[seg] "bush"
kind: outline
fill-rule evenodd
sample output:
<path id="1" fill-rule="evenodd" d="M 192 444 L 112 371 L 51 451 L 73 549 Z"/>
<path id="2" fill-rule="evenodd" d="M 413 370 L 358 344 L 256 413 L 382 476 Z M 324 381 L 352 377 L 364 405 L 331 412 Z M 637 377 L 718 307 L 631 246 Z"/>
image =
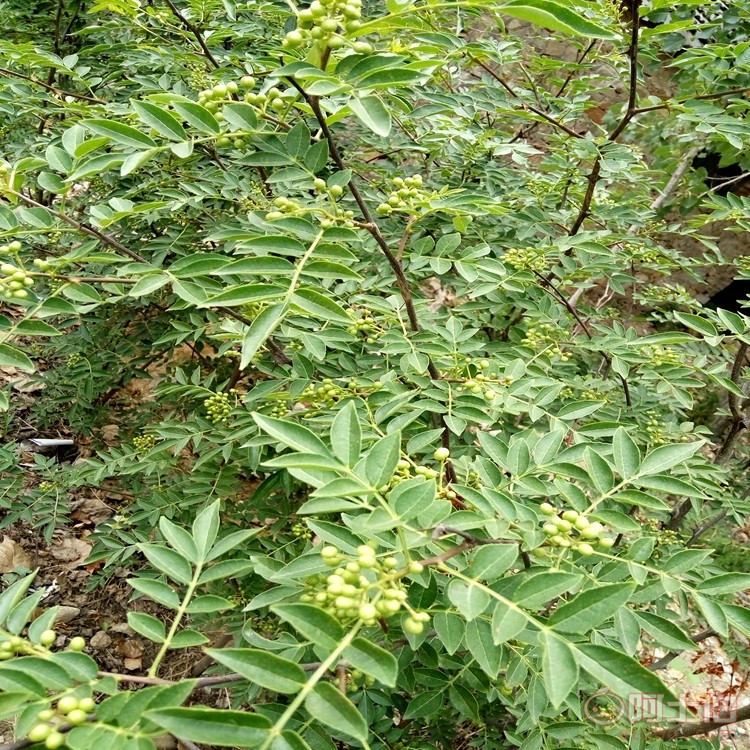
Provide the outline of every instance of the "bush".
<path id="1" fill-rule="evenodd" d="M 108 480 L 132 498 L 94 534 L 99 583 L 127 563 L 135 595 L 160 604 L 164 617 L 131 611 L 129 626 L 157 647 L 138 691 L 126 676 L 103 673 L 81 638 L 57 638 L 54 607 L 39 616 L 32 572 L 0 594 L 0 715 L 35 746 L 147 750 L 164 733 L 205 745 L 281 749 L 477 747 L 652 748 L 672 737 L 702 736 L 723 722 L 686 723 L 676 695 L 660 681 L 654 651 L 691 651 L 706 633 L 750 635 L 750 612 L 734 601 L 750 574 L 722 571 L 700 538 L 722 518 L 745 523 L 744 378 L 750 319 L 741 312 L 705 309 L 688 286 L 725 258 L 705 228 L 715 221 L 748 230 L 750 200 L 706 191 L 690 163 L 703 148 L 739 162 L 748 144 L 746 1 L 714 19 L 694 17 L 691 4 L 670 9 L 571 2 L 428 3 L 315 0 L 311 5 L 190 3 L 185 8 L 103 0 L 88 10 L 61 2 L 51 10 L 10 6 L 0 93 L 6 158 L 0 167 L 1 366 L 45 387 L 0 391 L 9 424 L 70 430 L 93 439 L 97 453 L 65 466 L 41 457 L 31 472 L 3 449 L 5 524 L 26 520 L 50 533 L 67 518 L 67 493 Z M 170 682 L 160 677 L 172 650 L 198 647 L 212 660 L 211 674 Z M 219 709 L 201 688 L 231 686 L 232 710 Z M 617 709 L 646 695 L 656 716 Z M 703 243 L 704 255 L 674 249 L 685 236 Z M 668 76 L 668 98 L 650 94 L 652 78 Z M 206 646 L 217 629 L 231 636 L 230 646 Z M 146 394 L 125 387 L 146 379 L 157 385 Z M 119 425 L 117 440 L 103 441 L 102 426 Z M 695 28 L 702 46 L 683 48 Z"/>

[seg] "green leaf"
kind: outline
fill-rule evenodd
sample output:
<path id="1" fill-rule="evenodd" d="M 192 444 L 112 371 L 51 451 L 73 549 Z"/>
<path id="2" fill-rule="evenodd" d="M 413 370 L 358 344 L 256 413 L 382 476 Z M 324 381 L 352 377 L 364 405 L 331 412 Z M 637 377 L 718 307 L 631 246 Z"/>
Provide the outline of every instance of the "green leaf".
<path id="1" fill-rule="evenodd" d="M 549 0 L 511 0 L 502 5 L 497 9 L 502 13 L 533 23 L 539 26 L 569 34 L 592 38 L 605 39 L 619 39 L 618 35 L 599 25 L 588 20 L 570 8 Z"/>
<path id="2" fill-rule="evenodd" d="M 270 720 L 264 716 L 243 711 L 223 710 L 212 708 L 192 708 L 162 708 L 148 711 L 143 715 L 147 719 L 176 737 L 213 746 L 251 748 L 259 747 L 266 739 L 272 725 Z"/>
<path id="3" fill-rule="evenodd" d="M 196 517 L 192 525 L 192 536 L 195 542 L 200 561 L 204 561 L 208 559 L 208 553 L 216 540 L 220 522 L 219 515 L 222 501 L 218 500 L 212 503 L 200 512 Z"/>
<path id="4" fill-rule="evenodd" d="M 323 455 L 330 455 L 329 450 L 315 434 L 307 428 L 293 422 L 265 416 L 254 412 L 251 416 L 262 430 L 282 443 L 298 451 L 303 452 L 317 453 Z"/>
<path id="5" fill-rule="evenodd" d="M 162 272 L 157 272 L 148 274 L 140 278 L 128 291 L 129 296 L 134 297 L 144 296 L 153 292 L 170 282 L 171 278 L 169 274 Z"/>
<path id="6" fill-rule="evenodd" d="M 351 701 L 347 698 L 335 687 L 327 682 L 320 682 L 315 687 L 313 692 L 309 694 L 305 700 L 305 708 L 313 718 L 336 731 L 365 742 L 368 734 L 367 722 Z"/>
<path id="7" fill-rule="evenodd" d="M 698 584 L 697 589 L 700 593 L 712 595 L 735 594 L 744 590 L 750 588 L 750 573 L 727 573 L 712 577 Z"/>
<path id="8" fill-rule="evenodd" d="M 433 619 L 433 625 L 441 642 L 445 648 L 446 652 L 452 655 L 457 651 L 461 644 L 466 630 L 466 622 L 463 618 L 456 614 L 451 612 L 438 612 Z"/>
<path id="9" fill-rule="evenodd" d="M 398 673 L 398 663 L 396 657 L 388 651 L 374 644 L 366 638 L 358 637 L 343 652 L 343 659 L 352 664 L 355 668 L 376 679 L 385 685 L 391 687 L 395 686 Z"/>
<path id="10" fill-rule="evenodd" d="M 107 137 L 119 144 L 138 149 L 149 148 L 153 148 L 157 146 L 156 142 L 146 135 L 134 128 L 116 121 L 101 119 L 92 119 L 90 120 L 84 120 L 82 124 L 94 133 Z M 69 179 L 71 180 L 75 177 L 71 175 Z"/>
<path id="11" fill-rule="evenodd" d="M 389 482 L 400 458 L 401 432 L 394 432 L 378 440 L 366 454 L 364 467 L 366 478 L 374 488 L 378 488 Z"/>
<path id="12" fill-rule="evenodd" d="M 660 446 L 656 448 L 646 455 L 639 470 L 638 474 L 643 476 L 648 475 L 657 474 L 684 462 L 692 456 L 704 443 L 695 442 L 693 443 L 682 443 Z"/>
<path id="13" fill-rule="evenodd" d="M 293 627 L 306 638 L 325 648 L 333 650 L 344 635 L 343 629 L 339 622 L 330 614 L 314 606 L 306 604 L 278 604 L 271 607 L 272 611 Z"/>
<path id="14" fill-rule="evenodd" d="M 202 106 L 196 103 L 190 102 L 175 102 L 173 105 L 176 112 L 182 116 L 187 122 L 201 132 L 207 134 L 212 135 L 220 133 L 221 128 L 214 115 Z"/>
<path id="15" fill-rule="evenodd" d="M 391 133 L 392 123 L 390 112 L 379 97 L 372 95 L 366 96 L 356 97 L 350 100 L 349 105 L 351 109 L 360 121 L 373 132 L 382 137 L 386 137 Z"/>
<path id="16" fill-rule="evenodd" d="M 492 614 L 492 639 L 494 643 L 498 645 L 514 638 L 525 628 L 528 621 L 528 617 L 517 609 L 506 602 L 498 602 Z"/>
<path id="17" fill-rule="evenodd" d="M 593 588 L 583 592 L 569 602 L 558 607 L 553 613 L 549 619 L 550 626 L 559 631 L 573 633 L 584 633 L 598 626 L 603 622 L 613 616 L 617 610 L 628 602 L 635 588 L 635 584 L 625 583 L 617 583 Z"/>
<path id="18" fill-rule="evenodd" d="M 643 611 L 636 611 L 635 614 L 639 619 L 644 630 L 660 645 L 668 649 L 672 649 L 680 651 L 685 650 L 692 650 L 696 648 L 696 644 L 673 623 L 665 618 L 649 612 Z"/>
<path id="19" fill-rule="evenodd" d="M 285 140 L 285 146 L 290 155 L 302 161 L 310 146 L 311 140 L 311 132 L 303 120 L 300 120 L 287 134 Z"/>
<path id="20" fill-rule="evenodd" d="M 256 129 L 258 124 L 256 112 L 250 105 L 242 103 L 234 103 L 225 105 L 222 110 L 226 122 L 230 124 L 235 131 L 240 130 L 247 130 L 252 131 Z"/>
<path id="21" fill-rule="evenodd" d="M 312 289 L 300 288 L 291 296 L 291 305 L 301 311 L 310 315 L 315 318 L 346 324 L 350 324 L 352 321 L 351 317 L 340 305 L 324 295 Z"/>
<path id="22" fill-rule="evenodd" d="M 613 457 L 616 469 L 622 478 L 627 479 L 637 473 L 641 462 L 641 457 L 639 448 L 630 436 L 625 428 L 620 427 L 616 430 L 613 440 Z"/>
<path id="23" fill-rule="evenodd" d="M 514 544 L 492 544 L 479 547 L 472 556 L 470 569 L 472 578 L 492 582 L 498 579 L 511 567 L 518 557 L 518 547 Z"/>
<path id="24" fill-rule="evenodd" d="M 658 715 L 665 718 L 678 718 L 682 710 L 677 699 L 654 673 L 645 668 L 632 658 L 613 648 L 596 645 L 584 644 L 576 646 L 578 661 L 581 667 L 614 693 L 624 698 L 634 694 L 647 695 L 651 699 L 658 700 L 661 705 L 661 711 Z"/>
<path id="25" fill-rule="evenodd" d="M 700 333 L 705 336 L 717 336 L 719 332 L 713 323 L 706 319 L 698 315 L 676 311 L 673 313 L 675 318 L 681 323 L 687 327 L 692 329 Z"/>
<path id="26" fill-rule="evenodd" d="M 192 576 L 192 569 L 190 563 L 181 555 L 177 552 L 164 546 L 153 544 L 139 544 L 138 547 L 143 553 L 155 568 L 170 578 L 184 584 L 190 583 Z"/>
<path id="27" fill-rule="evenodd" d="M 252 682 L 272 691 L 285 694 L 296 694 L 306 682 L 306 675 L 299 665 L 285 658 L 256 649 L 232 648 L 222 649 L 205 649 L 205 653 L 219 663 L 227 667 Z"/>
<path id="28" fill-rule="evenodd" d="M 274 284 L 260 283 L 249 283 L 235 286 L 209 298 L 201 305 L 205 307 L 214 306 L 232 307 L 251 303 L 256 303 L 278 298 L 284 295 L 285 289 Z"/>
<path id="29" fill-rule="evenodd" d="M 176 610 L 180 604 L 180 599 L 175 590 L 170 586 L 164 582 L 152 579 L 142 578 L 128 579 L 128 584 L 151 599 L 163 605 Z"/>
<path id="30" fill-rule="evenodd" d="M 434 501 L 436 497 L 436 485 L 434 479 L 427 480 L 421 476 L 399 482 L 389 494 L 388 501 L 402 520 L 405 521 L 415 517 L 426 511 Z"/>
<path id="31" fill-rule="evenodd" d="M 541 631 L 539 638 L 543 651 L 542 665 L 546 692 L 554 708 L 558 708 L 576 686 L 578 681 L 579 671 L 575 653 L 568 643 L 555 634 L 547 631 Z"/>
<path id="32" fill-rule="evenodd" d="M 338 412 L 334 418 L 331 427 L 330 436 L 333 454 L 347 466 L 353 467 L 359 459 L 361 448 L 361 430 L 355 402 L 351 399 Z"/>
<path id="33" fill-rule="evenodd" d="M 120 170 L 120 175 L 124 177 L 136 171 L 158 153 L 161 152 L 159 148 L 149 149 L 149 150 L 136 152 L 128 156 L 122 163 Z"/>
<path id="34" fill-rule="evenodd" d="M 513 593 L 513 600 L 518 604 L 532 609 L 546 604 L 556 597 L 563 593 L 571 590 L 581 582 L 581 575 L 574 573 L 557 571 L 540 573 L 525 578 Z"/>
<path id="35" fill-rule="evenodd" d="M 164 623 L 152 616 L 144 613 L 136 612 L 129 612 L 127 616 L 128 623 L 133 630 L 151 640 L 157 643 L 164 643 L 166 636 L 166 629 Z"/>
<path id="36" fill-rule="evenodd" d="M 177 141 L 184 141 L 188 138 L 187 134 L 181 124 L 172 114 L 152 103 L 145 101 L 131 100 L 131 105 L 141 121 L 166 138 Z"/>
<path id="37" fill-rule="evenodd" d="M 495 642 L 490 624 L 483 617 L 472 621 L 467 624 L 465 636 L 465 642 L 471 654 L 485 673 L 492 679 L 496 678 L 503 660 L 503 649 L 498 648 Z"/>
<path id="38" fill-rule="evenodd" d="M 243 336 L 240 369 L 247 367 L 254 358 L 259 350 L 268 340 L 284 319 L 288 309 L 286 303 L 277 303 L 266 308 L 255 318 Z"/>
<path id="39" fill-rule="evenodd" d="M 25 353 L 18 349 L 5 344 L 0 343 L 0 366 L 7 367 L 14 367 L 29 372 L 34 372 L 35 368 L 34 364 Z"/>
<path id="40" fill-rule="evenodd" d="M 448 597 L 465 618 L 470 621 L 482 614 L 490 603 L 490 594 L 482 588 L 476 584 L 457 579 L 452 579 L 449 584 L 447 590 Z"/>

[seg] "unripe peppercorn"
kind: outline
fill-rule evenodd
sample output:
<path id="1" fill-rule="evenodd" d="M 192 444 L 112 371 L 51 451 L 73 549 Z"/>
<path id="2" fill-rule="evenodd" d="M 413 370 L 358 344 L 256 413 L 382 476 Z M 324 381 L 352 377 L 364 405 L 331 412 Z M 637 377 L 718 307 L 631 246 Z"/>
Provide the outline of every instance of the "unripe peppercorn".
<path id="1" fill-rule="evenodd" d="M 441 447 L 435 450 L 433 455 L 435 460 L 441 462 L 445 461 L 449 458 L 450 454 L 449 448 Z"/>
<path id="2" fill-rule="evenodd" d="M 539 506 L 540 512 L 545 515 L 551 516 L 556 514 L 556 510 L 554 506 L 549 503 L 545 502 Z"/>
<path id="3" fill-rule="evenodd" d="M 67 714 L 66 719 L 69 723 L 75 726 L 80 725 L 86 722 L 87 716 L 86 712 L 80 709 L 75 709 Z"/>
<path id="4" fill-rule="evenodd" d="M 55 641 L 57 636 L 54 630 L 45 630 L 40 636 L 40 643 L 45 646 L 51 646 Z"/>
<path id="5" fill-rule="evenodd" d="M 408 633 L 416 635 L 422 633 L 424 629 L 424 625 L 420 622 L 411 617 L 407 617 L 404 621 L 403 626 L 404 631 Z"/>
<path id="6" fill-rule="evenodd" d="M 59 713 L 66 714 L 70 713 L 71 711 L 79 709 L 79 701 L 72 696 L 63 696 L 57 701 L 56 708 Z"/>
<path id="7" fill-rule="evenodd" d="M 62 747 L 65 742 L 65 737 L 62 733 L 55 731 L 50 734 L 45 741 L 45 748 L 48 750 L 57 750 Z"/>
<path id="8" fill-rule="evenodd" d="M 86 646 L 86 642 L 84 638 L 80 636 L 76 636 L 69 641 L 68 646 L 69 650 L 78 652 L 83 651 Z"/>
<path id="9" fill-rule="evenodd" d="M 41 723 L 32 727 L 27 736 L 28 740 L 34 743 L 43 742 L 49 737 L 52 732 L 52 728 L 49 724 Z"/>

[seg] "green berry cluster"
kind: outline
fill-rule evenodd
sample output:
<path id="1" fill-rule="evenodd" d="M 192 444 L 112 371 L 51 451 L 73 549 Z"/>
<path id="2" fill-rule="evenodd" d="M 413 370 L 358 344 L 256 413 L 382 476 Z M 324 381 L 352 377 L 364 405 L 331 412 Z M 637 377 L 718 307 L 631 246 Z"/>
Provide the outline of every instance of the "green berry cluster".
<path id="1" fill-rule="evenodd" d="M 3 263 L 0 267 L 0 273 L 4 274 L 0 278 L 0 294 L 6 298 L 25 299 L 28 297 L 27 287 L 33 286 L 33 279 L 22 269 L 10 263 Z"/>
<path id="2" fill-rule="evenodd" d="M 548 266 L 543 250 L 536 248 L 526 247 L 528 248 L 513 248 L 508 250 L 501 258 L 502 262 L 518 271 L 527 270 L 539 272 L 543 272 Z"/>
<path id="3" fill-rule="evenodd" d="M 666 347 L 658 345 L 649 345 L 641 348 L 639 352 L 650 359 L 650 364 L 655 367 L 666 365 L 670 366 L 682 364 L 682 359 L 678 351 L 671 347 Z"/>
<path id="4" fill-rule="evenodd" d="M 333 213 L 326 211 L 322 212 L 322 217 L 320 222 L 321 228 L 328 229 L 339 223 L 351 228 L 355 226 L 354 217 L 354 211 L 341 209 L 336 203 L 344 194 L 344 188 L 337 184 L 329 185 L 321 178 L 315 178 L 312 185 L 317 193 L 326 195 L 334 204 Z M 290 216 L 300 216 L 314 212 L 321 213 L 321 209 L 303 206 L 291 199 L 280 195 L 273 201 L 274 209 L 266 213 L 266 221 L 275 221 Z"/>
<path id="5" fill-rule="evenodd" d="M 311 43 L 318 43 L 322 46 L 335 50 L 348 45 L 344 35 L 356 32 L 361 26 L 362 4 L 361 0 L 314 0 L 309 6 L 299 11 L 297 17 L 297 28 L 287 33 L 282 43 L 285 49 L 298 49 Z M 374 51 L 372 45 L 364 41 L 348 42 L 355 53 L 368 55 Z"/>
<path id="6" fill-rule="evenodd" d="M 22 248 L 22 242 L 15 240 L 6 245 L 0 245 L 0 255 L 17 254 Z"/>
<path id="7" fill-rule="evenodd" d="M 319 385 L 311 384 L 304 389 L 300 395 L 300 401 L 309 404 L 310 408 L 315 411 L 324 408 L 330 408 L 343 399 L 357 394 L 365 395 L 381 387 L 380 381 L 376 381 L 371 385 L 360 384 L 357 380 L 353 379 L 345 381 L 341 384 L 335 382 L 329 378 L 324 378 Z"/>
<path id="8" fill-rule="evenodd" d="M 404 573 L 419 574 L 424 569 L 420 562 L 412 562 L 406 571 L 397 571 L 398 561 L 389 555 L 379 560 L 375 546 L 368 544 L 357 547 L 357 558 L 347 560 L 339 549 L 333 546 L 324 546 L 321 551 L 322 560 L 335 570 L 329 576 L 313 576 L 308 579 L 305 592 L 300 596 L 303 603 L 313 603 L 325 609 L 342 622 L 361 620 L 366 626 L 375 625 L 379 619 L 391 617 L 404 609 L 409 613 L 402 624 L 407 633 L 419 634 L 431 617 L 426 613 L 414 611 L 407 601 L 407 591 L 402 581 Z"/>
<path id="9" fill-rule="evenodd" d="M 580 397 L 582 400 L 599 401 L 608 402 L 609 400 L 607 396 L 596 390 L 592 389 L 586 389 L 581 392 Z"/>
<path id="10" fill-rule="evenodd" d="M 680 285 L 666 285 L 662 286 L 652 285 L 643 286 L 639 291 L 639 298 L 652 303 L 669 303 L 677 305 L 684 305 L 689 307 L 695 305 L 695 299 L 685 288 Z"/>
<path id="11" fill-rule="evenodd" d="M 613 547 L 615 539 L 603 536 L 605 528 L 600 522 L 592 522 L 585 516 L 572 509 L 565 510 L 558 515 L 558 508 L 547 502 L 540 504 L 540 511 L 547 519 L 542 526 L 551 546 L 563 548 L 570 548 L 587 557 L 595 553 L 594 544 L 607 549 Z"/>
<path id="12" fill-rule="evenodd" d="M 94 710 L 96 704 L 92 698 L 88 697 L 77 699 L 72 696 L 63 696 L 57 700 L 54 710 L 51 708 L 42 710 L 37 715 L 40 723 L 33 726 L 28 733 L 27 738 L 31 743 L 44 743 L 44 747 L 48 750 L 55 750 L 63 746 L 65 742 L 65 735 L 59 731 L 60 726 L 64 724 L 75 726 L 80 726 L 86 722 L 89 714 Z"/>
<path id="13" fill-rule="evenodd" d="M 67 368 L 73 368 L 78 364 L 84 359 L 83 355 L 77 352 L 74 352 L 67 357 L 66 364 Z"/>
<path id="14" fill-rule="evenodd" d="M 348 326 L 347 332 L 352 335 L 363 338 L 367 344 L 374 344 L 379 336 L 384 333 L 384 329 L 377 325 L 375 319 L 369 311 L 363 310 L 360 315 L 353 320 L 352 324 Z M 348 312 L 354 316 L 358 312 L 356 308 L 349 308 Z"/>
<path id="15" fill-rule="evenodd" d="M 375 684 L 375 678 L 360 671 L 355 669 L 351 673 L 347 675 L 346 686 L 347 692 L 356 692 L 364 687 L 368 687 Z"/>
<path id="16" fill-rule="evenodd" d="M 565 362 L 570 359 L 569 355 L 565 354 L 559 346 L 559 341 L 564 335 L 564 331 L 558 327 L 545 323 L 541 323 L 528 329 L 520 344 L 535 349 L 545 349 L 547 354 L 554 356 L 558 356 L 561 361 Z"/>
<path id="17" fill-rule="evenodd" d="M 418 174 L 411 177 L 404 178 L 396 177 L 392 181 L 394 187 L 386 201 L 378 205 L 376 210 L 378 214 L 384 215 L 388 215 L 397 210 L 410 210 L 415 208 L 418 203 L 421 203 L 428 199 L 428 194 L 421 189 L 423 182 L 423 177 Z"/>
<path id="18" fill-rule="evenodd" d="M 146 454 L 157 444 L 157 438 L 153 435 L 139 435 L 133 438 L 133 446 L 137 454 Z"/>
<path id="19" fill-rule="evenodd" d="M 292 535 L 299 539 L 308 540 L 312 538 L 312 533 L 305 523 L 295 522 L 291 529 Z"/>
<path id="20" fill-rule="evenodd" d="M 235 395 L 238 391 L 235 389 L 231 389 L 227 392 L 220 392 L 213 395 L 204 400 L 203 404 L 206 410 L 209 420 L 214 423 L 227 423 L 232 410 L 235 406 L 231 403 L 230 394 Z"/>

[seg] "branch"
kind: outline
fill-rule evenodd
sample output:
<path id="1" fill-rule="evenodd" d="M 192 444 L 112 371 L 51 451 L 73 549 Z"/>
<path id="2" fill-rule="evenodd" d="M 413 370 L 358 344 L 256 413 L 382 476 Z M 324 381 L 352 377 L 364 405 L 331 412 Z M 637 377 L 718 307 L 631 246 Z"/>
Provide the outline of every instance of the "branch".
<path id="1" fill-rule="evenodd" d="M 57 218 L 78 230 L 101 241 L 125 255 L 138 262 L 147 263 L 146 259 L 128 248 L 114 238 L 69 216 L 44 205 L 25 195 L 10 188 L 3 188 L 4 192 L 12 195 L 28 205 L 42 208 Z"/>
<path id="2" fill-rule="evenodd" d="M 731 427 L 714 461 L 718 465 L 722 465 L 730 458 L 739 433 L 747 427 L 739 396 L 730 391 L 728 395 L 728 403 L 732 419 Z M 745 356 L 748 350 L 748 344 L 741 341 L 735 358 L 730 379 L 738 388 L 744 364 Z"/>
<path id="3" fill-rule="evenodd" d="M 200 31 L 190 20 L 185 17 L 171 0 L 164 0 L 172 12 L 187 29 L 192 33 L 206 57 L 216 69 L 221 67 L 219 63 L 208 48 L 204 39 Z"/>
<path id="4" fill-rule="evenodd" d="M 750 91 L 750 87 L 742 87 L 714 93 L 688 97 L 681 99 L 647 107 L 637 108 L 633 111 L 635 115 L 663 109 L 669 109 L 670 107 L 683 104 L 689 101 L 702 100 L 711 100 L 729 96 L 745 94 Z"/>
<path id="5" fill-rule="evenodd" d="M 661 729 L 654 732 L 657 737 L 669 740 L 689 737 L 709 733 L 715 730 L 750 719 L 750 703 L 738 709 L 731 709 L 719 712 L 710 720 L 696 723 L 690 722 L 681 723 L 674 728 Z"/>
<path id="6" fill-rule="evenodd" d="M 642 0 L 630 0 L 630 8 L 632 16 L 630 42 L 627 53 L 629 61 L 629 87 L 628 100 L 625 113 L 616 127 L 608 137 L 608 142 L 614 142 L 622 133 L 636 113 L 637 85 L 637 64 L 640 21 L 639 10 Z M 598 153 L 588 177 L 587 189 L 578 214 L 569 232 L 570 237 L 577 234 L 589 214 L 595 188 L 600 178 L 602 155 Z"/>
<path id="7" fill-rule="evenodd" d="M 648 666 L 649 671 L 657 671 L 666 668 L 673 660 L 679 656 L 681 652 L 670 652 L 655 662 Z M 698 643 L 717 634 L 711 627 L 691 637 L 692 642 Z"/>
<path id="8" fill-rule="evenodd" d="M 95 104 L 99 104 L 104 105 L 106 102 L 97 98 L 62 90 L 52 85 L 30 76 L 8 69 L 0 67 L 0 73 L 9 76 L 14 77 L 28 81 L 45 89 L 53 93 L 59 97 L 69 97 Z"/>
<path id="9" fill-rule="evenodd" d="M 535 114 L 556 127 L 560 129 L 569 135 L 576 138 L 583 138 L 584 136 L 558 120 L 552 117 L 542 110 L 528 104 L 521 102 L 521 109 L 529 111 Z M 490 67 L 473 55 L 469 55 L 470 59 L 484 69 L 490 76 L 504 87 L 513 98 L 520 99 L 518 96 L 502 77 L 501 77 Z"/>
<path id="10" fill-rule="evenodd" d="M 702 535 L 715 526 L 728 514 L 728 509 L 723 509 L 703 525 L 697 527 L 687 542 L 685 546 L 689 548 L 693 546 Z"/>

